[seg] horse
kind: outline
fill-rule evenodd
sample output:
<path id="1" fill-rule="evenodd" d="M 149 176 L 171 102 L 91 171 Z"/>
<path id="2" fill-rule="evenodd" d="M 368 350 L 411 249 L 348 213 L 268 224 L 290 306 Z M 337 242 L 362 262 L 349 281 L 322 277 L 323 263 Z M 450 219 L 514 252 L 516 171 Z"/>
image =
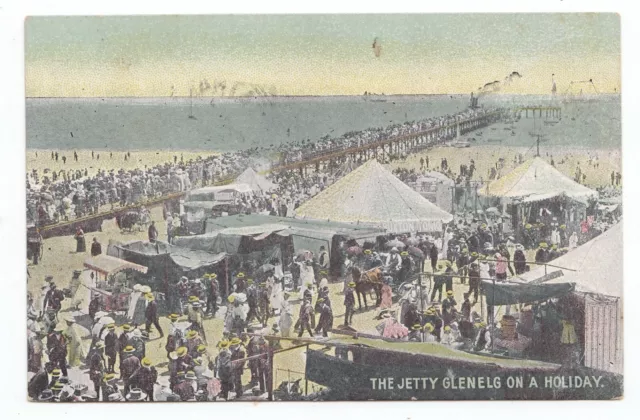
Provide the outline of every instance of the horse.
<path id="1" fill-rule="evenodd" d="M 381 292 L 383 281 L 383 276 L 380 268 L 375 268 L 366 272 L 362 272 L 359 268 L 354 266 L 351 269 L 352 278 L 356 285 L 355 287 L 355 291 L 358 298 L 359 309 L 362 309 L 361 296 L 364 300 L 365 309 L 367 309 L 367 304 L 366 293 L 369 292 L 374 291 L 376 295 L 376 305 L 380 305 L 382 297 Z"/>

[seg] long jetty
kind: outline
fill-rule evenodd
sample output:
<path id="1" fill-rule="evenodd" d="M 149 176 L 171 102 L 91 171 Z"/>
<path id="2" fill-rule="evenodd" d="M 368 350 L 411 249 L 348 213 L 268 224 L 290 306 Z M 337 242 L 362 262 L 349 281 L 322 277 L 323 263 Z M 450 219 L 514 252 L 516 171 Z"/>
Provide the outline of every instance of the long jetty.
<path id="1" fill-rule="evenodd" d="M 301 159 L 282 161 L 274 164 L 268 172 L 279 172 L 297 170 L 302 176 L 306 175 L 309 168 L 319 170 L 321 166 L 330 166 L 342 161 L 348 157 L 354 160 L 388 156 L 394 154 L 437 145 L 466 133 L 485 127 L 501 119 L 504 115 L 504 111 L 499 110 L 470 118 L 460 120 L 446 125 L 434 127 L 423 131 L 387 138 L 376 142 L 354 147 L 337 147 L 303 155 Z M 54 224 L 39 226 L 39 230 L 43 238 L 73 234 L 79 225 L 86 232 L 101 230 L 101 225 L 104 220 L 113 218 L 128 211 L 139 210 L 142 206 L 151 207 L 163 204 L 167 201 L 183 199 L 187 191 L 170 193 L 162 196 L 120 207 L 83 216 L 72 220 L 59 222 Z M 224 185 L 232 183 L 239 174 L 234 175 L 217 181 L 211 185 Z"/>

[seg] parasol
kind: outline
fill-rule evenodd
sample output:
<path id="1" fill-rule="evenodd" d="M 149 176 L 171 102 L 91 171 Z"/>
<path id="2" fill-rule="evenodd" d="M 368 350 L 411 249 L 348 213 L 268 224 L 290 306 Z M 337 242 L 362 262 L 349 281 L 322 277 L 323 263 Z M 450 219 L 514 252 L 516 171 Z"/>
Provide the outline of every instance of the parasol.
<path id="1" fill-rule="evenodd" d="M 385 243 L 385 246 L 389 248 L 394 248 L 392 247 L 401 248 L 405 248 L 406 246 L 402 241 L 395 239 L 394 239 Z"/>
<path id="2" fill-rule="evenodd" d="M 404 243 L 409 246 L 416 246 L 420 243 L 419 242 L 418 238 L 414 237 L 409 237 L 404 240 Z"/>
<path id="3" fill-rule="evenodd" d="M 352 246 L 348 248 L 347 249 L 346 251 L 349 256 L 359 255 L 362 254 L 362 249 L 358 246 Z"/>
<path id="4" fill-rule="evenodd" d="M 275 270 L 275 266 L 271 264 L 264 264 L 257 269 L 257 273 L 260 274 L 266 273 L 266 272 Z"/>
<path id="5" fill-rule="evenodd" d="M 414 246 L 409 246 L 407 250 L 410 255 L 423 259 L 425 258 L 423 251 L 418 248 Z"/>

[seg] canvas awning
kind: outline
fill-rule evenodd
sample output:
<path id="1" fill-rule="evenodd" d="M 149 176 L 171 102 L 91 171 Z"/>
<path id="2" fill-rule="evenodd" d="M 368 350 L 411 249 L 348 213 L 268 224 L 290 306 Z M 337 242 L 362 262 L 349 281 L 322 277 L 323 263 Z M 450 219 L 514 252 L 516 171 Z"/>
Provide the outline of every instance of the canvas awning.
<path id="1" fill-rule="evenodd" d="M 571 283 L 543 284 L 525 284 L 521 283 L 495 282 L 484 280 L 482 282 L 483 293 L 485 297 L 487 305 L 507 305 L 523 303 L 528 303 L 547 300 L 547 299 L 560 297 L 574 290 L 575 284 Z"/>
<path id="2" fill-rule="evenodd" d="M 576 284 L 576 291 L 588 293 L 594 293 L 617 298 L 622 297 L 623 273 L 623 224 L 620 222 L 595 238 L 579 247 L 556 259 L 551 263 L 555 266 L 564 268 L 547 267 L 546 273 L 544 266 L 535 267 L 530 271 L 519 276 L 520 281 L 536 284 L 545 283 L 572 282 Z"/>
<path id="3" fill-rule="evenodd" d="M 106 255 L 100 255 L 87 259 L 84 263 L 85 267 L 101 273 L 105 275 L 114 274 L 123 270 L 132 269 L 140 272 L 146 274 L 148 270 L 147 267 L 114 257 Z"/>

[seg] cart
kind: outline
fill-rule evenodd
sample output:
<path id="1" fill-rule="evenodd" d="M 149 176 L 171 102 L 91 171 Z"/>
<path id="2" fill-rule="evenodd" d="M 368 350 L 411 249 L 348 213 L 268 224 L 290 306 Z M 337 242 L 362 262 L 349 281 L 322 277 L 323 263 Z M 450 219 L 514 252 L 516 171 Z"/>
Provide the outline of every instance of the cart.
<path id="1" fill-rule="evenodd" d="M 93 285 L 88 286 L 91 291 L 91 300 L 98 295 L 102 298 L 104 310 L 108 312 L 125 312 L 129 310 L 130 296 L 133 291 L 131 285 L 137 283 L 137 278 L 142 274 L 146 274 L 148 270 L 147 267 L 114 257 L 106 255 L 100 255 L 87 259 L 84 263 L 84 267 L 92 271 Z"/>

